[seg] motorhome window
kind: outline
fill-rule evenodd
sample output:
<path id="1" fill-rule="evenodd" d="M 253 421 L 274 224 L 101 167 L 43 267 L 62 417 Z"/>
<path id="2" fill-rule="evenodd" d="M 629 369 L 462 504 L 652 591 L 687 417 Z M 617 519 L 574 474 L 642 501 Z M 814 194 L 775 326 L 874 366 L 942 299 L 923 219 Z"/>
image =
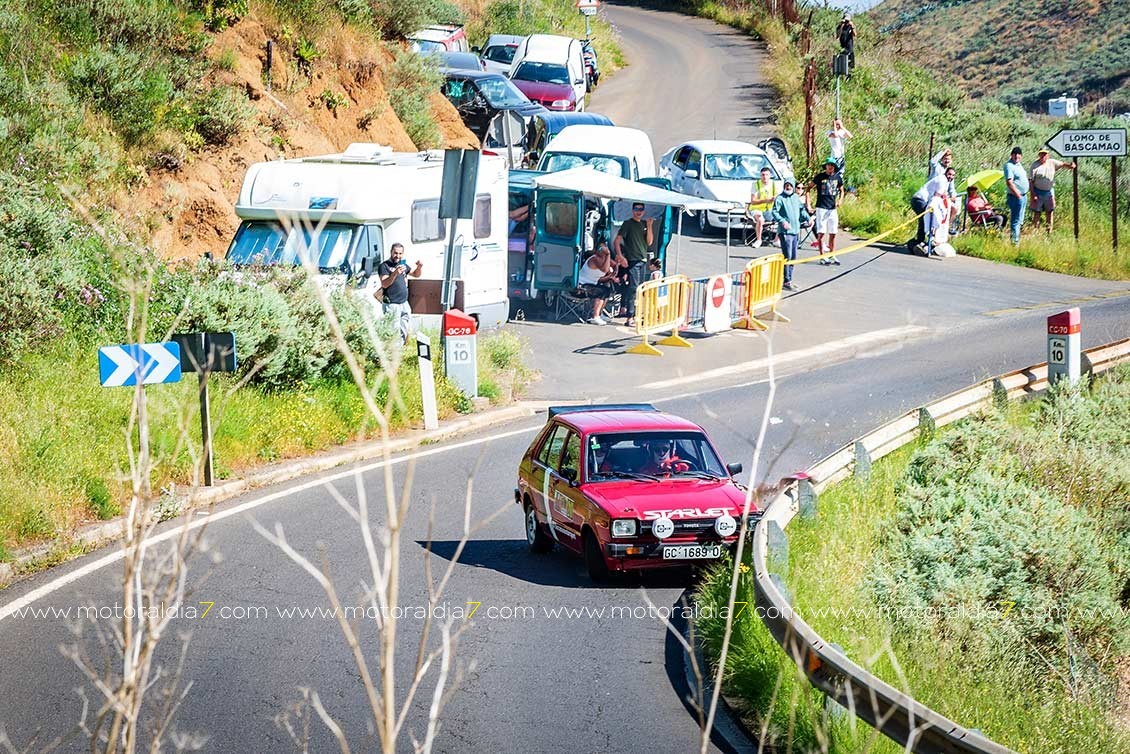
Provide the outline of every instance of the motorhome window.
<path id="1" fill-rule="evenodd" d="M 480 78 L 477 83 L 479 89 L 491 107 L 501 109 L 520 106 L 529 104 L 530 100 L 508 79 L 502 76 Z"/>
<path id="2" fill-rule="evenodd" d="M 411 236 L 414 243 L 439 240 L 443 238 L 446 230 L 445 221 L 439 218 L 439 199 L 413 202 L 411 213 Z"/>
<path id="3" fill-rule="evenodd" d="M 705 169 L 704 178 L 719 180 L 750 180 L 758 178 L 763 167 L 772 167 L 764 156 L 755 154 L 708 154 L 705 159 Z M 776 171 L 773 171 L 773 178 L 777 178 Z"/>
<path id="4" fill-rule="evenodd" d="M 530 61 L 519 63 L 511 78 L 526 81 L 557 84 L 570 84 L 570 78 L 566 67 L 562 65 Z"/>
<path id="5" fill-rule="evenodd" d="M 541 168 L 544 172 L 556 172 L 587 165 L 599 171 L 607 173 L 616 177 L 631 178 L 630 163 L 626 157 L 601 155 L 550 152 L 545 155 Z"/>
<path id="6" fill-rule="evenodd" d="M 476 239 L 488 238 L 491 234 L 491 212 L 492 206 L 490 194 L 484 194 L 476 196 L 473 214 L 473 232 Z"/>
<path id="7" fill-rule="evenodd" d="M 227 255 L 227 259 L 234 264 L 272 264 L 277 262 L 286 241 L 286 231 L 279 223 L 265 222 L 245 222 L 239 228 Z"/>
<path id="8" fill-rule="evenodd" d="M 572 202 L 552 201 L 545 204 L 545 229 L 547 234 L 552 236 L 570 238 L 575 238 L 577 233 L 577 205 Z"/>
<path id="9" fill-rule="evenodd" d="M 516 46 L 503 45 L 490 47 L 483 53 L 483 58 L 490 61 L 505 64 L 510 64 L 513 60 L 516 50 Z"/>

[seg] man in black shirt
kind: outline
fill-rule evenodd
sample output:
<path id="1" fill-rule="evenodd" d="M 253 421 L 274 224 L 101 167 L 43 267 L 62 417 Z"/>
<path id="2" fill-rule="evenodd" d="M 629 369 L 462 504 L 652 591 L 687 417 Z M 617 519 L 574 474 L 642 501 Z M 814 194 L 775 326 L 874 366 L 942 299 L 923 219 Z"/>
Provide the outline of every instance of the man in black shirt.
<path id="1" fill-rule="evenodd" d="M 408 301 L 408 291 L 407 276 L 418 278 L 422 275 L 422 262 L 417 260 L 414 269 L 410 269 L 408 264 L 404 259 L 404 246 L 395 242 L 389 249 L 389 258 L 378 266 L 378 274 L 383 294 L 383 304 L 386 315 L 390 314 L 396 319 L 402 340 L 406 340 L 411 324 L 411 308 Z"/>
<path id="2" fill-rule="evenodd" d="M 634 203 L 632 207 L 632 217 L 623 223 L 613 243 L 614 250 L 618 257 L 624 258 L 628 262 L 627 279 L 622 289 L 622 303 L 626 317 L 626 324 L 629 328 L 635 325 L 635 308 L 636 288 L 646 280 L 648 275 L 646 264 L 650 247 L 654 241 L 654 218 L 643 221 L 645 205 L 641 203 Z"/>
<path id="3" fill-rule="evenodd" d="M 816 243 L 820 250 L 821 255 L 830 255 L 834 254 L 835 238 L 838 231 L 838 211 L 844 192 L 842 177 L 838 170 L 838 163 L 829 158 L 825 163 L 823 172 L 814 177 L 810 185 L 816 191 L 815 216 L 815 227 Z M 832 264 L 839 265 L 840 261 L 833 255 L 819 260 L 822 265 Z"/>
<path id="4" fill-rule="evenodd" d="M 849 66 L 848 68 L 849 72 L 854 69 L 855 63 L 854 46 L 856 31 L 850 15 L 845 13 L 837 27 L 836 33 L 843 52 L 848 55 Z"/>

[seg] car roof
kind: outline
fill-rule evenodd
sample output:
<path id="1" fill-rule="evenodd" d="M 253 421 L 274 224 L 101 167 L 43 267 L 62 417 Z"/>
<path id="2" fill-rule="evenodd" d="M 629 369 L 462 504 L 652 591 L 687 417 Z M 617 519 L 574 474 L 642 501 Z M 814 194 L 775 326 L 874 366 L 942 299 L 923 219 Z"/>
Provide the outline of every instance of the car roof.
<path id="1" fill-rule="evenodd" d="M 459 79 L 480 80 L 498 78 L 506 78 L 503 74 L 496 72 L 484 71 L 480 69 L 445 68 L 442 72 L 448 80 L 457 78 Z"/>
<path id="2" fill-rule="evenodd" d="M 573 427 L 583 434 L 598 432 L 667 431 L 687 431 L 702 432 L 701 426 L 681 417 L 655 410 L 623 409 L 574 410 L 560 414 L 556 418 L 563 423 Z"/>
<path id="3" fill-rule="evenodd" d="M 540 34 L 529 35 L 526 49 L 528 55 L 530 50 L 534 50 L 540 53 L 568 50 L 573 43 L 578 41 L 574 38 L 562 35 Z"/>
<path id="4" fill-rule="evenodd" d="M 611 126 L 615 124 L 608 117 L 591 111 L 575 112 L 558 112 L 548 111 L 535 116 L 541 119 L 552 133 L 557 133 L 569 126 L 582 124 Z"/>
<path id="5" fill-rule="evenodd" d="M 764 150 L 749 143 L 735 140 L 695 140 L 681 143 L 672 149 L 679 149 L 686 146 L 690 146 L 701 152 L 706 153 L 751 154 L 760 155 L 766 154 Z"/>
<path id="6" fill-rule="evenodd" d="M 617 126 L 579 124 L 568 126 L 555 136 L 547 147 L 547 151 L 578 151 L 595 154 L 621 154 L 627 149 L 644 149 L 651 152 L 651 142 L 647 134 L 639 129 Z"/>
<path id="7" fill-rule="evenodd" d="M 518 46 L 526 37 L 521 35 L 497 34 L 491 34 L 483 48 L 488 47 L 501 45 L 508 46 Z"/>

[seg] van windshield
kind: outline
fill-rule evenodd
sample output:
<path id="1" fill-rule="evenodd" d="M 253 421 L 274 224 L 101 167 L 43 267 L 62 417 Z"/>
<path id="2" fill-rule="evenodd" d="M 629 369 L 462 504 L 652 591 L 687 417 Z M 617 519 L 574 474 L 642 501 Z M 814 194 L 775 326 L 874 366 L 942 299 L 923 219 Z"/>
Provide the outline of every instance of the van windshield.
<path id="1" fill-rule="evenodd" d="M 313 264 L 324 272 L 348 271 L 348 254 L 354 234 L 358 226 L 331 222 L 321 229 L 295 226 L 288 229 L 280 223 L 272 221 L 246 221 L 240 227 L 227 254 L 227 260 L 236 265 L 265 265 L 296 266 L 303 263 L 303 255 L 309 254 Z"/>
<path id="2" fill-rule="evenodd" d="M 715 180 L 749 180 L 759 178 L 761 169 L 765 167 L 770 167 L 774 179 L 778 177 L 766 157 L 755 154 L 707 154 L 704 160 L 704 178 Z"/>
<path id="3" fill-rule="evenodd" d="M 626 157 L 620 156 L 598 155 L 579 153 L 546 152 L 538 169 L 547 172 L 556 172 L 587 165 L 595 169 L 618 177 L 631 179 L 630 163 Z"/>
<path id="4" fill-rule="evenodd" d="M 571 82 L 565 65 L 527 61 L 519 64 L 517 68 L 510 78 L 526 81 L 567 85 Z"/>
<path id="5" fill-rule="evenodd" d="M 516 51 L 516 46 L 506 45 L 488 47 L 484 52 L 482 57 L 487 60 L 503 64 L 508 64 L 512 62 Z"/>

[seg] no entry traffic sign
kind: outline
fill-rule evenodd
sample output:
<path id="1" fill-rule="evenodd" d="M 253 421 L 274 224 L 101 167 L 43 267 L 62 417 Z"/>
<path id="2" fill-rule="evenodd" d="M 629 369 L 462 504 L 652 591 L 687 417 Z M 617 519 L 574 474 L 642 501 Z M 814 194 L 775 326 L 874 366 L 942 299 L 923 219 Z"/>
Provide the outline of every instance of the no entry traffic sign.
<path id="1" fill-rule="evenodd" d="M 730 316 L 731 280 L 730 275 L 715 275 L 707 280 L 706 288 L 707 292 L 703 322 L 704 331 L 708 333 L 720 332 L 731 329 L 732 323 Z"/>

